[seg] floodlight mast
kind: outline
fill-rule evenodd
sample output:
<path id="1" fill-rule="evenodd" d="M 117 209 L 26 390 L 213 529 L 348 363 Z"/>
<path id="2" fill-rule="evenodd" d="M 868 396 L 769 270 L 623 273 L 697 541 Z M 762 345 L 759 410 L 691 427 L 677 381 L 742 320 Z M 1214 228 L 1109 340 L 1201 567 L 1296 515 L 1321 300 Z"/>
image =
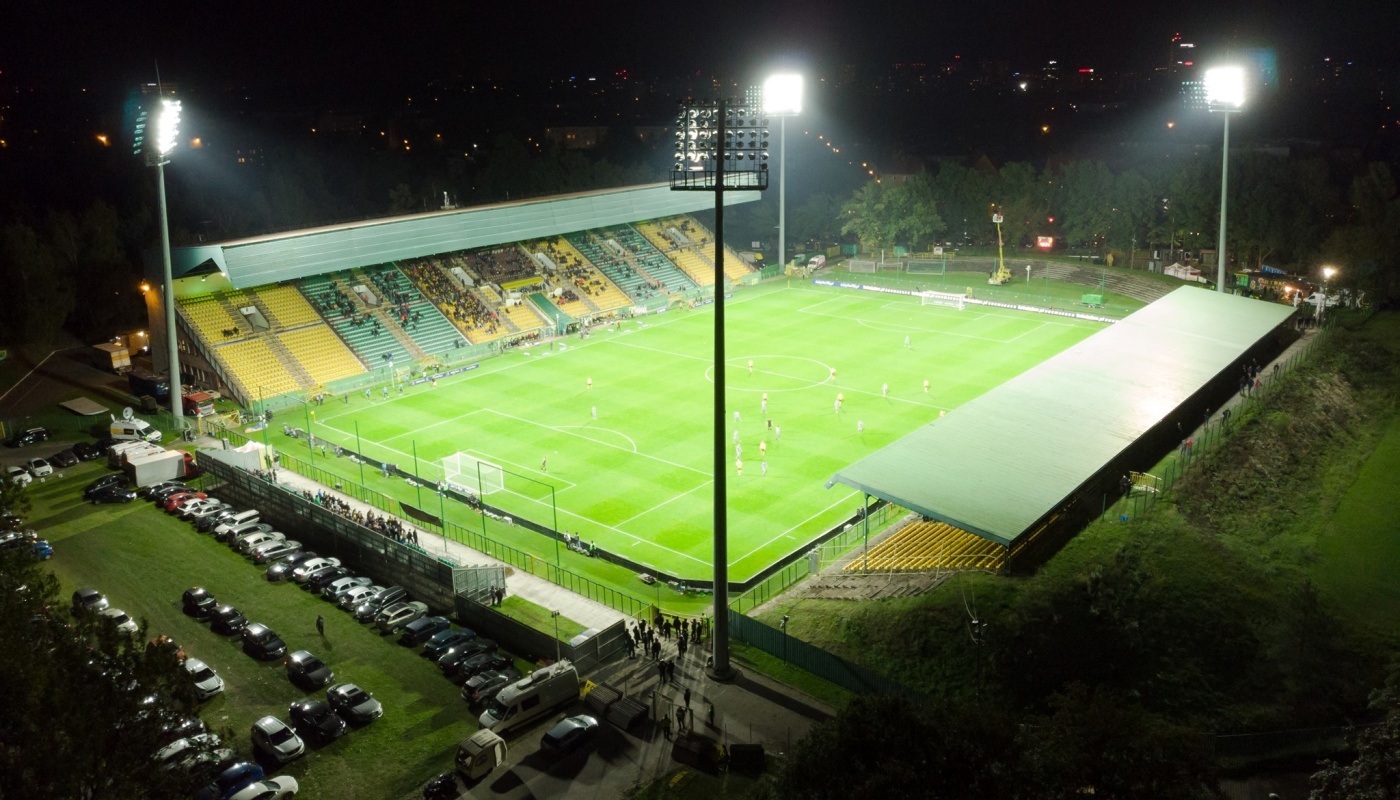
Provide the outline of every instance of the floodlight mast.
<path id="1" fill-rule="evenodd" d="M 715 192 L 715 242 L 713 408 L 713 591 L 714 625 L 710 674 L 717 679 L 726 680 L 734 675 L 729 659 L 728 630 L 727 476 L 728 460 L 725 411 L 724 268 L 723 202 L 725 190 L 766 190 L 768 183 L 768 122 L 741 105 L 736 109 L 722 99 L 710 101 L 688 101 L 681 103 L 677 119 L 675 163 L 671 174 L 671 190 Z"/>
<path id="2" fill-rule="evenodd" d="M 158 198 L 163 268 L 163 288 L 165 306 L 171 415 L 177 428 L 184 429 L 181 374 L 178 349 L 178 342 L 168 222 L 168 210 L 163 168 L 169 161 L 168 156 L 177 144 L 181 102 L 170 98 L 160 97 L 153 119 L 144 111 L 137 120 L 135 145 L 138 151 L 143 151 L 149 165 L 157 169 Z M 153 127 L 153 139 L 146 136 L 148 126 Z"/>
<path id="3" fill-rule="evenodd" d="M 765 115 L 779 117 L 779 238 L 778 247 L 779 263 L 782 267 L 787 265 L 786 244 L 785 186 L 786 180 L 785 158 L 786 154 L 785 131 L 787 117 L 799 115 L 802 109 L 803 77 L 799 74 L 774 74 L 766 80 L 763 87 L 763 111 Z"/>
<path id="4" fill-rule="evenodd" d="M 1241 112 L 1245 100 L 1244 71 L 1240 66 L 1222 66 L 1207 70 L 1204 77 L 1207 104 L 1210 112 L 1220 112 L 1224 116 L 1222 158 L 1221 205 L 1217 245 L 1218 251 L 1217 292 L 1225 293 L 1226 274 L 1226 251 L 1229 130 L 1230 114 Z"/>

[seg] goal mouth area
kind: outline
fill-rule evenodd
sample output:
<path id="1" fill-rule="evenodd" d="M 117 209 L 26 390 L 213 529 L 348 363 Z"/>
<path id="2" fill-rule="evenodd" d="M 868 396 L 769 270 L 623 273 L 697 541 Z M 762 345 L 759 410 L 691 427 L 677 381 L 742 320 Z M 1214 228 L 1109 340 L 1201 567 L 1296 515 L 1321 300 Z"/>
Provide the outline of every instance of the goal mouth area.
<path id="1" fill-rule="evenodd" d="M 921 306 L 937 306 L 954 308 L 962 311 L 966 305 L 966 295 L 945 292 L 925 291 L 918 293 Z"/>
<path id="2" fill-rule="evenodd" d="M 504 490 L 505 486 L 504 476 L 506 471 L 501 466 L 462 452 L 458 452 L 442 459 L 444 481 L 451 485 L 465 488 L 470 491 L 478 490 L 482 496 Z"/>

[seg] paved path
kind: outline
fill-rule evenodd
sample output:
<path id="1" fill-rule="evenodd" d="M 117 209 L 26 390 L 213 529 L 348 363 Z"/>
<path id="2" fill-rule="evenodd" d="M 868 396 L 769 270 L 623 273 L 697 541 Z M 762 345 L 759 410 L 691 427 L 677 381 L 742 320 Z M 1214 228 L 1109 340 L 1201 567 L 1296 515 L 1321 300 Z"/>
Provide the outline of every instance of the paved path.
<path id="1" fill-rule="evenodd" d="M 419 531 L 419 545 L 430 553 L 445 553 L 447 557 L 461 565 L 497 565 L 507 567 L 507 593 L 516 595 L 551 611 L 559 611 L 563 616 L 591 628 L 603 628 L 625 618 L 623 614 L 607 606 L 572 592 L 544 579 L 516 569 L 465 545 L 401 520 L 405 525 Z M 279 484 L 301 491 L 323 492 L 338 498 L 357 510 L 382 516 L 383 511 L 286 469 L 277 469 L 277 479 Z M 220 446 L 214 439 L 208 439 L 203 445 L 213 447 Z"/>

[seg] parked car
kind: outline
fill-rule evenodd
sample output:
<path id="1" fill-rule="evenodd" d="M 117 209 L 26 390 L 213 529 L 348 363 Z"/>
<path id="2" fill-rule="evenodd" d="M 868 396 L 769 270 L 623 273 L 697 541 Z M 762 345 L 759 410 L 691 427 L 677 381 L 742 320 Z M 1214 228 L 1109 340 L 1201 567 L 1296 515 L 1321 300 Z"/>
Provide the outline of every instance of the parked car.
<path id="1" fill-rule="evenodd" d="M 219 541 L 232 545 L 240 538 L 247 535 L 260 532 L 273 532 L 271 524 L 252 521 L 233 525 L 227 522 L 217 527 L 214 536 Z"/>
<path id="2" fill-rule="evenodd" d="M 218 774 L 212 781 L 201 788 L 194 795 L 194 800 L 228 800 L 245 787 L 262 780 L 265 776 L 263 769 L 256 763 L 243 761 L 231 765 Z"/>
<path id="3" fill-rule="evenodd" d="M 435 662 L 445 674 L 450 670 L 455 671 L 458 664 L 466 659 L 485 652 L 495 652 L 498 648 L 497 642 L 488 638 L 477 637 L 455 646 L 445 651 Z"/>
<path id="4" fill-rule="evenodd" d="M 327 691 L 327 701 L 335 710 L 349 721 L 359 724 L 365 724 L 381 717 L 383 713 L 382 705 L 367 692 L 354 684 L 342 683 L 330 687 Z"/>
<path id="5" fill-rule="evenodd" d="M 168 496 L 163 503 L 163 507 L 166 512 L 174 514 L 186 503 L 207 499 L 208 496 L 203 492 L 191 491 L 183 491 L 174 493 Z"/>
<path id="6" fill-rule="evenodd" d="M 47 539 L 40 538 L 30 541 L 31 555 L 38 560 L 46 560 L 51 559 L 54 555 L 54 549 L 51 543 Z"/>
<path id="7" fill-rule="evenodd" d="M 337 599 L 337 604 L 342 610 L 352 611 L 369 597 L 382 588 L 376 585 L 354 586 L 345 592 Z"/>
<path id="8" fill-rule="evenodd" d="M 455 668 L 443 673 L 451 680 L 464 682 L 482 672 L 494 670 L 501 670 L 511 667 L 514 663 L 514 659 L 507 654 L 499 652 L 482 652 L 458 662 Z"/>
<path id="9" fill-rule="evenodd" d="M 336 601 L 348 591 L 354 588 L 372 585 L 372 579 L 361 576 L 343 576 L 327 584 L 321 591 L 321 596 L 326 600 Z"/>
<path id="10" fill-rule="evenodd" d="M 94 588 L 84 587 L 75 591 L 72 596 L 72 608 L 75 615 L 98 612 L 106 609 L 110 606 L 107 598 Z"/>
<path id="11" fill-rule="evenodd" d="M 209 617 L 215 610 L 217 603 L 213 595 L 202 587 L 191 587 L 182 594 L 182 607 L 185 614 L 201 619 Z"/>
<path id="12" fill-rule="evenodd" d="M 216 526 L 231 518 L 238 513 L 238 509 L 231 506 L 213 514 L 201 517 L 196 524 L 196 529 L 202 533 L 209 533 L 213 531 Z"/>
<path id="13" fill-rule="evenodd" d="M 182 508 L 182 515 L 197 527 L 205 519 L 231 509 L 232 507 L 220 500 L 211 498 L 199 504 Z"/>
<path id="14" fill-rule="evenodd" d="M 305 744 L 292 728 L 278 718 L 269 715 L 259 719 L 251 726 L 251 735 L 254 748 L 280 763 L 287 763 L 305 754 Z"/>
<path id="15" fill-rule="evenodd" d="M 102 616 L 110 620 L 120 632 L 129 635 L 133 635 L 137 633 L 139 624 L 122 610 L 117 608 L 108 607 L 97 612 Z"/>
<path id="16" fill-rule="evenodd" d="M 400 632 L 399 643 L 410 647 L 422 645 L 433 636 L 439 633 L 450 629 L 451 623 L 446 617 L 436 616 L 423 616 L 404 626 Z"/>
<path id="17" fill-rule="evenodd" d="M 330 706 L 327 702 L 312 698 L 305 698 L 291 703 L 289 709 L 289 715 L 292 725 L 304 734 L 323 742 L 334 740 L 346 731 L 346 722 Z"/>
<path id="18" fill-rule="evenodd" d="M 210 616 L 210 625 L 213 632 L 225 635 L 232 635 L 241 634 L 247 627 L 249 623 L 245 616 L 231 605 L 224 604 L 217 607 Z"/>
<path id="19" fill-rule="evenodd" d="M 103 450 L 93 443 L 81 442 L 74 445 L 72 449 L 73 454 L 81 461 L 84 462 L 95 460 L 99 458 L 103 455 Z"/>
<path id="20" fill-rule="evenodd" d="M 205 733 L 179 739 L 157 751 L 156 762 L 165 770 L 181 769 L 186 772 L 191 772 L 205 765 L 213 765 L 234 759 L 237 755 L 230 749 L 221 747 L 222 742 L 217 734 Z"/>
<path id="21" fill-rule="evenodd" d="M 522 677 L 520 672 L 512 667 L 502 669 L 482 671 L 473 676 L 463 684 L 461 695 L 464 700 L 471 704 L 480 704 L 488 702 L 503 688 Z"/>
<path id="22" fill-rule="evenodd" d="M 284 800 L 295 796 L 299 790 L 299 785 L 295 778 L 287 775 L 276 775 L 250 784 L 229 797 L 228 800 Z"/>
<path id="23" fill-rule="evenodd" d="M 287 652 L 286 645 L 276 633 L 266 626 L 258 623 L 250 623 L 243 631 L 243 650 L 258 659 L 268 660 L 280 657 Z"/>
<path id="24" fill-rule="evenodd" d="M 310 689 L 317 689 L 330 683 L 334 678 L 334 673 L 327 665 L 309 651 L 301 650 L 292 653 L 286 663 L 286 668 L 289 679 L 294 683 Z"/>
<path id="25" fill-rule="evenodd" d="M 459 645 L 464 644 L 476 638 L 476 633 L 469 628 L 454 628 L 440 631 L 428 639 L 421 653 L 425 657 L 435 661 L 445 652 Z"/>
<path id="26" fill-rule="evenodd" d="M 256 549 L 253 554 L 253 560 L 255 565 L 264 565 L 282 560 L 289 556 L 299 554 L 302 549 L 302 543 L 292 540 L 288 540 Z"/>
<path id="27" fill-rule="evenodd" d="M 219 508 L 224 507 L 224 503 L 218 499 L 206 497 L 206 498 L 184 503 L 177 508 L 178 515 L 188 520 L 192 520 L 196 518 L 196 514 L 200 513 L 212 508 Z"/>
<path id="28" fill-rule="evenodd" d="M 14 448 L 26 446 L 48 440 L 50 436 L 49 432 L 44 427 L 35 427 L 17 432 L 5 442 L 6 446 Z"/>
<path id="29" fill-rule="evenodd" d="M 319 557 L 306 560 L 298 564 L 291 572 L 291 579 L 295 582 L 299 583 L 304 583 L 309 575 L 314 572 L 329 566 L 339 566 L 339 559 Z"/>
<path id="30" fill-rule="evenodd" d="M 206 700 L 224 691 L 225 686 L 223 680 L 214 670 L 201 660 L 196 658 L 187 658 L 183 665 L 193 684 L 196 698 L 201 701 Z"/>
<path id="31" fill-rule="evenodd" d="M 317 570 L 309 574 L 301 586 L 313 594 L 319 594 L 328 585 L 341 578 L 351 576 L 350 569 L 338 566 L 332 566 Z"/>
<path id="32" fill-rule="evenodd" d="M 28 471 L 18 466 L 7 466 L 5 469 L 6 480 L 9 482 L 19 486 L 27 486 L 32 482 L 33 478 Z"/>
<path id="33" fill-rule="evenodd" d="M 118 484 L 100 489 L 92 493 L 88 498 L 95 504 L 128 503 L 134 501 L 137 497 L 137 493 Z"/>
<path id="34" fill-rule="evenodd" d="M 52 466 L 60 468 L 69 468 L 77 465 L 80 461 L 72 449 L 67 449 L 54 454 L 48 460 Z"/>
<path id="35" fill-rule="evenodd" d="M 109 473 L 98 478 L 87 485 L 84 490 L 84 497 L 89 498 L 94 492 L 110 486 L 122 486 L 128 481 L 124 473 Z"/>
<path id="36" fill-rule="evenodd" d="M 277 531 L 260 531 L 242 537 L 236 540 L 233 544 L 235 550 L 244 554 L 251 554 L 252 548 L 266 542 L 278 542 L 285 541 L 286 535 Z"/>
<path id="37" fill-rule="evenodd" d="M 599 724 L 596 718 L 586 715 L 579 715 L 562 720 L 545 733 L 541 740 L 541 751 L 553 754 L 562 754 L 578 748 L 594 740 L 598 734 Z"/>
<path id="38" fill-rule="evenodd" d="M 403 627 L 425 615 L 428 610 L 427 604 L 417 601 L 403 601 L 389 606 L 380 611 L 375 618 L 376 625 L 382 631 L 390 633 L 398 633 Z"/>
<path id="39" fill-rule="evenodd" d="M 374 619 L 380 610 L 389 605 L 407 599 L 407 590 L 400 586 L 391 586 L 385 588 L 380 592 L 370 597 L 355 608 L 354 615 L 358 621 L 369 621 Z"/>
<path id="40" fill-rule="evenodd" d="M 37 478 L 45 477 L 53 474 L 53 468 L 45 458 L 35 458 L 25 462 L 25 467 L 32 477 Z"/>
<path id="41" fill-rule="evenodd" d="M 297 566 L 308 561 L 319 557 L 314 551 L 303 551 L 285 557 L 270 567 L 265 574 L 269 581 L 278 581 L 290 576 Z"/>
<path id="42" fill-rule="evenodd" d="M 156 504 L 163 504 L 171 495 L 191 491 L 191 487 L 181 481 L 167 480 L 145 487 L 139 493 L 144 495 L 149 500 Z"/>
<path id="43" fill-rule="evenodd" d="M 289 546 L 299 550 L 301 543 L 284 538 L 276 538 L 284 535 L 273 531 L 272 537 L 251 545 L 247 548 L 246 555 L 253 559 L 255 563 L 259 563 L 259 555 Z"/>

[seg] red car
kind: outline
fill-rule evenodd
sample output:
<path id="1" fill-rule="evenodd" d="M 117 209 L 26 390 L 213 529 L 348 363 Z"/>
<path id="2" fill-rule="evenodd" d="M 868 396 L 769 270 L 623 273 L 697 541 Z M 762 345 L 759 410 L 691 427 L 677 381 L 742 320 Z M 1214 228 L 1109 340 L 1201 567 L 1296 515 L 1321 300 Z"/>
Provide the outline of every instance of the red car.
<path id="1" fill-rule="evenodd" d="M 173 513 L 177 510 L 179 506 L 186 502 L 208 498 L 206 493 L 194 491 L 188 492 L 179 492 L 168 497 L 163 505 L 166 512 Z"/>

